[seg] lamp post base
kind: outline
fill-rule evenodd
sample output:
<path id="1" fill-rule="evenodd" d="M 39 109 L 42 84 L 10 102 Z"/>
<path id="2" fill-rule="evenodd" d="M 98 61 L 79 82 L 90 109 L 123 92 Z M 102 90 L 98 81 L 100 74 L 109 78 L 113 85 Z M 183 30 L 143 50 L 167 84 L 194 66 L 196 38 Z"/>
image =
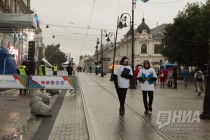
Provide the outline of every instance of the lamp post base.
<path id="1" fill-rule="evenodd" d="M 110 81 L 114 81 L 113 74 L 111 74 L 110 79 Z"/>
<path id="2" fill-rule="evenodd" d="M 210 114 L 206 114 L 202 113 L 201 115 L 200 113 L 200 118 L 203 119 L 210 120 Z"/>

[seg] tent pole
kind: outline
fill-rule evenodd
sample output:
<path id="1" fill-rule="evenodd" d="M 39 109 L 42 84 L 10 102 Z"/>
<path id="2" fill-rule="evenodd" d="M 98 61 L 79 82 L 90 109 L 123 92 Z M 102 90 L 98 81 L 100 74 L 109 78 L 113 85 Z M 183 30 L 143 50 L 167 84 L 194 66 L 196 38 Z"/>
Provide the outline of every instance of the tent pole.
<path id="1" fill-rule="evenodd" d="M 4 60 L 4 61 L 3 74 L 5 74 L 6 61 L 6 56 Z"/>

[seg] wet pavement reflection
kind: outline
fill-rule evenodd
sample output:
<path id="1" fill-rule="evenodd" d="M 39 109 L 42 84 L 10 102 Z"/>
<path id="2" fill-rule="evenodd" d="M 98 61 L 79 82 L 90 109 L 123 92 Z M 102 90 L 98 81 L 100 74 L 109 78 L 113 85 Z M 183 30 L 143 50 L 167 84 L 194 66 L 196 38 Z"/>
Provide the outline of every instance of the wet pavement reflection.
<path id="1" fill-rule="evenodd" d="M 24 125 L 20 127 L 16 128 L 12 128 L 8 131 L 12 131 L 12 133 L 8 135 L 3 136 L 1 139 L 2 140 L 23 140 L 25 134 L 26 135 L 27 135 L 29 131 L 33 131 L 30 129 L 33 129 L 35 125 L 39 122 L 41 118 L 40 116 L 36 116 L 32 114 L 30 119 L 28 119 Z M 15 113 L 15 114 L 12 114 L 13 115 L 9 117 L 13 118 L 14 116 L 16 114 L 17 116 L 18 114 L 19 113 Z"/>

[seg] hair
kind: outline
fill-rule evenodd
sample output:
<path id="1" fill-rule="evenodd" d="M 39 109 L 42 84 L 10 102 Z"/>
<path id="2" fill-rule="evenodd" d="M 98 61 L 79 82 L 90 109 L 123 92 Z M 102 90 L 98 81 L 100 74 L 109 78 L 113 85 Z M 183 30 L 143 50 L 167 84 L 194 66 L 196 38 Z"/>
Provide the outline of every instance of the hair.
<path id="1" fill-rule="evenodd" d="M 147 69 L 151 68 L 150 67 L 150 64 L 148 60 L 144 60 L 143 65 L 144 68 Z M 145 65 L 145 64 L 149 64 L 149 67 L 146 68 Z"/>
<path id="2" fill-rule="evenodd" d="M 128 59 L 128 57 L 127 56 L 123 56 L 120 62 L 120 65 L 123 65 L 124 60 Z"/>

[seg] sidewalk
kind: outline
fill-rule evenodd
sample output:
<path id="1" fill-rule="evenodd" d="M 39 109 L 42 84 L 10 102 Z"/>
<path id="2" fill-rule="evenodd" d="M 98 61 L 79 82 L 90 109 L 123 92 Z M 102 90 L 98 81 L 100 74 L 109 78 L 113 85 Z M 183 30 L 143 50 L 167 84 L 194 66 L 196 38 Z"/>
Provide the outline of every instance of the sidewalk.
<path id="1" fill-rule="evenodd" d="M 3 140 L 9 140 L 14 139 L 17 134 L 18 138 L 22 138 L 25 140 L 30 140 L 31 138 L 37 130 L 40 124 L 41 124 L 42 118 L 31 115 L 31 110 L 29 105 L 30 99 L 30 95 L 19 95 L 19 90 L 13 89 L 11 90 L 7 90 L 3 92 L 0 92 L 0 139 Z M 53 103 L 56 98 L 56 96 L 51 98 L 51 104 L 53 104 Z"/>
<path id="2" fill-rule="evenodd" d="M 188 87 L 189 88 L 184 88 L 183 80 L 178 82 L 178 89 L 159 88 L 157 85 L 155 89 L 155 93 L 153 108 L 153 112 L 151 116 L 144 115 L 144 110 L 141 92 L 140 88 L 133 90 L 129 90 L 126 99 L 126 110 L 125 116 L 118 116 L 119 105 L 116 92 L 114 86 L 113 82 L 109 81 L 110 75 L 106 75 L 106 76 L 102 78 L 98 75 L 86 73 L 79 73 L 79 77 L 81 84 L 84 97 L 89 118 L 90 122 L 89 130 L 92 130 L 91 135 L 91 139 L 129 139 L 137 139 L 141 138 L 143 140 L 147 139 L 150 140 L 158 139 L 189 140 L 196 140 L 200 139 L 203 140 L 210 139 L 210 121 L 204 120 L 200 120 L 200 123 L 185 123 L 170 124 L 164 127 L 159 129 L 156 123 L 158 111 L 200 111 L 202 114 L 203 96 L 198 97 L 192 82 Z"/>
<path id="3" fill-rule="evenodd" d="M 107 76 L 105 78 L 101 78 L 93 74 L 83 73 L 79 73 L 79 79 L 81 83 L 82 91 L 84 96 L 85 104 L 88 113 L 86 116 L 90 122 L 88 128 L 91 133 L 89 133 L 91 139 L 102 140 L 120 140 L 124 139 L 129 140 L 137 140 L 141 139 L 144 140 L 164 140 L 168 138 L 164 135 L 143 119 L 134 111 L 127 106 L 126 105 L 125 113 L 124 117 L 119 115 L 119 105 L 118 101 L 116 97 L 111 94 L 115 92 L 115 90 L 112 82 L 108 81 Z"/>

